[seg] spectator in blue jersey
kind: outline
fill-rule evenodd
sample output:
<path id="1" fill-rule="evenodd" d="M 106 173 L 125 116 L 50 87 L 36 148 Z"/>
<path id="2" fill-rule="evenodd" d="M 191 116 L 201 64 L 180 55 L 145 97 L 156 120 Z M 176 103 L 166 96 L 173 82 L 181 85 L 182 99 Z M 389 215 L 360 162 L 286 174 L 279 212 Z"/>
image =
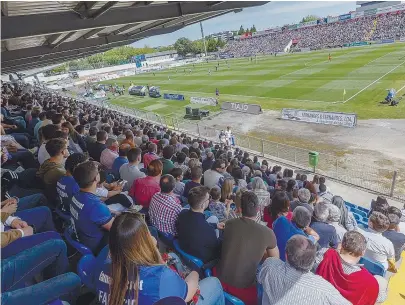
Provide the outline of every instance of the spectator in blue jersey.
<path id="1" fill-rule="evenodd" d="M 127 154 L 128 156 L 128 151 L 130 150 L 130 146 L 127 144 L 123 144 L 119 146 L 118 156 L 114 161 L 112 167 L 112 172 L 115 177 L 119 179 L 120 178 L 120 170 L 121 166 L 128 163 L 128 159 Z"/>
<path id="2" fill-rule="evenodd" d="M 74 170 L 73 176 L 79 186 L 80 190 L 72 199 L 70 211 L 73 218 L 77 234 L 80 242 L 91 249 L 95 255 L 108 243 L 108 232 L 110 229 L 114 220 L 113 216 L 108 208 L 95 193 L 97 186 L 100 181 L 99 167 L 99 163 L 92 161 L 88 161 L 77 166 Z"/>
<path id="3" fill-rule="evenodd" d="M 198 305 L 225 305 L 224 296 L 220 282 L 214 277 L 207 278 L 199 282 L 199 274 L 193 270 L 184 280 L 174 271 L 165 264 L 158 250 L 156 240 L 150 234 L 147 226 L 140 214 L 130 213 L 124 213 L 117 217 L 111 228 L 109 246 L 111 258 L 111 263 L 105 263 L 100 271 L 97 271 L 96 286 L 99 303 L 103 305 L 111 305 L 134 304 L 151 305 L 163 298 L 171 296 L 176 296 L 190 302 L 199 288 L 200 292 L 198 299 Z"/>
<path id="4" fill-rule="evenodd" d="M 65 176 L 61 177 L 57 183 L 56 188 L 57 186 L 57 190 L 60 200 L 60 205 L 61 203 L 60 209 L 66 213 L 70 213 L 70 205 L 72 197 L 79 191 L 79 187 L 74 178 L 73 175 L 74 170 L 77 165 L 86 161 L 87 160 L 86 156 L 80 153 L 74 153 L 67 158 L 65 164 L 65 168 L 66 172 Z"/>
<path id="5" fill-rule="evenodd" d="M 277 240 L 277 245 L 279 249 L 280 253 L 280 259 L 285 261 L 286 257 L 285 256 L 286 246 L 287 242 L 292 236 L 297 234 L 306 236 L 314 243 L 319 240 L 319 236 L 314 230 L 309 227 L 311 220 L 311 213 L 304 207 L 298 207 L 294 209 L 292 218 L 291 222 L 283 215 L 279 217 L 274 221 L 273 226 L 273 230 L 276 236 Z"/>

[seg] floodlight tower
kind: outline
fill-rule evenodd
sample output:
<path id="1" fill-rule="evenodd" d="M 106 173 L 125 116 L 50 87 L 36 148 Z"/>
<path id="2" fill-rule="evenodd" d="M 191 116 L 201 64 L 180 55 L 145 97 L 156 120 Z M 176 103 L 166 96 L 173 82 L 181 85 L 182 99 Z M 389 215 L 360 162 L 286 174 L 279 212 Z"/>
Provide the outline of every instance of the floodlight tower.
<path id="1" fill-rule="evenodd" d="M 205 56 L 207 56 L 207 50 L 206 45 L 205 38 L 203 30 L 202 22 L 200 22 L 200 26 L 202 38 L 204 49 Z"/>

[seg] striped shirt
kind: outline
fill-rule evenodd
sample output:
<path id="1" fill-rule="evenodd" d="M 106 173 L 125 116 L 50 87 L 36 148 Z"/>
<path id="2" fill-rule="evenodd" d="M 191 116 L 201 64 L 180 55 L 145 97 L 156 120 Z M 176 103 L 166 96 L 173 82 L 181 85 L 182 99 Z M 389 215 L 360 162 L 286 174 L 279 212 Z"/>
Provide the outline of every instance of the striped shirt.
<path id="1" fill-rule="evenodd" d="M 384 302 L 387 297 L 387 285 L 388 285 L 387 281 L 383 278 L 379 276 L 375 276 L 379 284 L 379 292 L 378 297 L 376 303 L 380 303 Z M 348 275 L 361 270 L 362 264 L 350 264 L 345 261 L 341 258 L 343 272 Z M 315 263 L 312 270 L 314 273 L 322 261 L 325 254 L 327 250 L 330 250 L 327 248 L 322 248 L 322 249 L 318 251 L 316 256 Z M 385 284 L 381 283 L 385 281 Z"/>
<path id="2" fill-rule="evenodd" d="M 174 236 L 178 234 L 175 226 L 178 216 L 182 210 L 182 206 L 178 202 L 175 197 L 175 195 L 167 194 L 159 192 L 153 195 L 149 208 L 149 214 L 152 225 L 156 227 L 159 231 L 170 234 Z"/>
<path id="3" fill-rule="evenodd" d="M 351 303 L 347 300 L 327 281 L 321 277 L 310 272 L 302 272 L 295 269 L 287 263 L 275 258 L 268 258 L 263 264 L 258 276 L 258 281 L 263 287 L 263 294 L 262 305 L 291 305 L 295 304 L 308 305 L 350 305 Z"/>

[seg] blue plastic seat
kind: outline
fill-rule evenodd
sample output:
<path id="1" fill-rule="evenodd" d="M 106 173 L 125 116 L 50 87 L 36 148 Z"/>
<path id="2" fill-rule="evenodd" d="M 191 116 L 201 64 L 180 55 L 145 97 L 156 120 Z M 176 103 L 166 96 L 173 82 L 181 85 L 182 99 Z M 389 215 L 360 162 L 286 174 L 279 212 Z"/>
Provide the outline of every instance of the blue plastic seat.
<path id="1" fill-rule="evenodd" d="M 55 211 L 58 216 L 67 224 L 70 224 L 71 222 L 71 218 L 72 220 L 70 213 L 67 213 L 58 208 L 56 208 Z"/>
<path id="2" fill-rule="evenodd" d="M 95 291 L 95 287 L 93 279 L 93 274 L 96 262 L 96 258 L 91 254 L 87 254 L 89 255 L 84 255 L 79 261 L 77 267 L 77 272 L 83 284 L 88 288 L 94 291 Z"/>
<path id="3" fill-rule="evenodd" d="M 363 227 L 365 229 L 369 228 L 368 227 L 368 221 L 364 221 L 364 217 L 362 220 L 357 220 L 357 224 L 361 227 Z"/>
<path id="4" fill-rule="evenodd" d="M 354 208 L 352 208 L 351 211 L 355 216 L 356 214 L 362 217 L 367 219 L 368 218 L 367 213 L 361 210 Z"/>
<path id="5" fill-rule="evenodd" d="M 345 200 L 345 205 L 348 207 L 353 208 L 357 208 L 357 206 L 349 202 L 346 202 Z"/>
<path id="6" fill-rule="evenodd" d="M 176 239 L 173 240 L 173 245 L 175 249 L 176 252 L 182 257 L 185 264 L 190 268 L 195 271 L 200 272 L 202 271 L 205 276 L 208 277 L 212 275 L 212 273 L 211 269 L 207 268 L 208 269 L 202 268 L 205 266 L 204 265 L 203 261 L 198 258 L 191 255 L 185 252 L 180 248 L 179 241 Z"/>
<path id="7" fill-rule="evenodd" d="M 381 263 L 368 259 L 370 258 L 362 257 L 359 262 L 359 263 L 364 265 L 364 266 L 371 274 L 375 275 L 379 275 L 383 277 L 385 276 L 386 271 L 384 267 Z"/>
<path id="8" fill-rule="evenodd" d="M 369 209 L 359 206 L 357 206 L 357 209 L 362 211 L 366 213 L 368 216 L 368 213 L 371 211 Z"/>
<path id="9" fill-rule="evenodd" d="M 89 254 L 93 255 L 92 251 L 89 248 L 77 241 L 76 241 L 74 237 L 75 233 L 73 230 L 72 226 L 67 226 L 65 229 L 64 233 L 64 237 L 65 237 L 67 243 L 74 248 L 83 255 L 87 255 Z"/>
<path id="10" fill-rule="evenodd" d="M 363 219 L 363 217 L 358 214 L 353 214 L 353 215 L 357 222 L 358 221 L 359 221 Z"/>
<path id="11" fill-rule="evenodd" d="M 242 301 L 236 297 L 229 294 L 225 292 L 224 291 L 225 300 L 225 304 L 228 305 L 245 305 L 243 301 Z"/>
<path id="12" fill-rule="evenodd" d="M 170 234 L 162 232 L 156 229 L 157 230 L 159 239 L 168 247 L 173 247 L 173 244 L 174 236 Z"/>

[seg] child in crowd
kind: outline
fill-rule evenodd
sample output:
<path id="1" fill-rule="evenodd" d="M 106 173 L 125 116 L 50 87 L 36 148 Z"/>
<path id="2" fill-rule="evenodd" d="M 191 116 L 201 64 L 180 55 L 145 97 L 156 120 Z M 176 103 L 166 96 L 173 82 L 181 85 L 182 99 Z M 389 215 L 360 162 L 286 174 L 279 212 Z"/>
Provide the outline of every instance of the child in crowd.
<path id="1" fill-rule="evenodd" d="M 185 185 L 182 181 L 183 179 L 183 173 L 181 168 L 173 168 L 171 172 L 171 174 L 176 180 L 175 186 L 173 191 L 176 196 L 180 199 L 184 191 Z"/>
<path id="2" fill-rule="evenodd" d="M 217 187 L 213 187 L 210 192 L 211 199 L 212 199 L 209 205 L 209 208 L 213 215 L 217 217 L 220 223 L 221 222 L 225 221 L 228 219 L 231 208 L 230 208 L 232 201 L 233 200 L 226 199 L 225 202 L 226 203 L 220 202 L 221 194 L 221 190 Z"/>

